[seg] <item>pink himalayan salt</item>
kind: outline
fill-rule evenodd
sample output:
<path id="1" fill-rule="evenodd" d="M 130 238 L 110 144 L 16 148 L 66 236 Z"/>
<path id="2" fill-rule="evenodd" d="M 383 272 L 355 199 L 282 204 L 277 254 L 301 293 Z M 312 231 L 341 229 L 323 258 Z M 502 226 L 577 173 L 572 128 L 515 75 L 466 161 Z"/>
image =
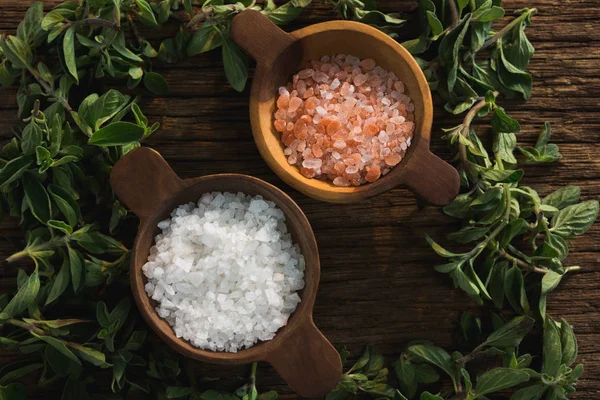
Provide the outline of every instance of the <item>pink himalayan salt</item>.
<path id="1" fill-rule="evenodd" d="M 378 67 L 373 59 L 360 60 L 352 55 L 323 56 L 320 61 L 312 61 L 292 79 L 291 83 L 279 89 L 274 125 L 276 130 L 280 132 L 285 154 L 289 163 L 300 168 L 301 174 L 309 178 L 327 178 L 337 186 L 355 186 L 376 181 L 401 161 L 411 142 L 414 130 L 414 104 L 404 92 L 404 84 L 393 74 Z"/>

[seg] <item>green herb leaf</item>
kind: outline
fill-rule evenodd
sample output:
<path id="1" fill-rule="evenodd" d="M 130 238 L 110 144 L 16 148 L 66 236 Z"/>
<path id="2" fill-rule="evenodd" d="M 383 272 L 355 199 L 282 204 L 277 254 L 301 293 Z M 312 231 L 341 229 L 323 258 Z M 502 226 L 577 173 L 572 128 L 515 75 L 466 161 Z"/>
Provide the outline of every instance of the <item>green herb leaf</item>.
<path id="1" fill-rule="evenodd" d="M 168 86 L 166 80 L 160 74 L 153 72 L 146 72 L 144 75 L 144 84 L 146 88 L 155 94 L 161 96 L 165 96 L 168 92 Z"/>
<path id="2" fill-rule="evenodd" d="M 222 44 L 222 55 L 225 71 L 228 81 L 235 90 L 239 92 L 243 91 L 248 77 L 248 63 L 247 56 L 239 49 L 235 43 L 229 39 L 225 39 Z"/>
<path id="3" fill-rule="evenodd" d="M 512 347 L 517 347 L 521 342 L 527 333 L 533 328 L 535 321 L 533 318 L 526 316 L 520 316 L 514 318 L 503 326 L 490 334 L 483 344 L 484 346 L 501 348 Z"/>
<path id="4" fill-rule="evenodd" d="M 562 364 L 568 366 L 572 365 L 575 361 L 577 357 L 578 351 L 578 344 L 573 329 L 565 319 L 562 319 L 560 332 L 562 353 Z"/>
<path id="5" fill-rule="evenodd" d="M 78 293 L 83 286 L 85 280 L 84 269 L 84 262 L 82 257 L 80 253 L 69 246 L 67 246 L 69 263 L 70 265 L 71 279 L 73 287 L 74 292 Z"/>
<path id="6" fill-rule="evenodd" d="M 149 3 L 145 0 L 135 0 L 136 3 L 141 13 L 140 15 L 141 21 L 144 25 L 152 28 L 156 28 L 160 26 L 159 25 L 156 19 L 153 11 Z"/>
<path id="7" fill-rule="evenodd" d="M 595 221 L 598 215 L 599 209 L 599 201 L 592 200 L 568 206 L 564 208 L 557 214 L 553 218 L 551 232 L 555 233 L 563 237 L 568 237 L 581 235 L 586 232 Z"/>
<path id="8" fill-rule="evenodd" d="M 65 291 L 68 286 L 70 282 L 70 271 L 69 258 L 65 257 L 62 265 L 59 272 L 56 277 L 53 283 L 45 303 L 46 306 L 51 303 L 59 297 Z"/>
<path id="9" fill-rule="evenodd" d="M 114 146 L 123 145 L 140 140 L 144 134 L 144 128 L 132 123 L 119 121 L 120 122 L 114 122 L 96 131 L 89 140 L 89 144 L 100 146 Z"/>
<path id="10" fill-rule="evenodd" d="M 38 293 L 40 287 L 40 283 L 38 273 L 37 267 L 27 280 L 19 289 L 17 293 L 0 313 L 0 320 L 11 318 L 23 312 L 35 299 Z"/>
<path id="11" fill-rule="evenodd" d="M 476 391 L 478 397 L 484 396 L 487 394 L 500 391 L 520 384 L 529 380 L 529 375 L 525 372 L 519 370 L 508 368 L 495 368 L 486 372 L 479 376 L 477 380 Z"/>
<path id="12" fill-rule="evenodd" d="M 0 187 L 4 187 L 8 185 L 21 177 L 25 171 L 29 168 L 33 161 L 31 157 L 27 156 L 21 156 L 14 159 L 5 164 L 0 170 Z"/>
<path id="13" fill-rule="evenodd" d="M 569 185 L 563 187 L 559 189 L 542 199 L 542 204 L 551 206 L 556 208 L 560 210 L 568 206 L 576 204 L 579 200 L 580 196 L 580 188 L 577 186 Z"/>
<path id="14" fill-rule="evenodd" d="M 544 322 L 543 351 L 543 363 L 542 372 L 552 377 L 555 377 L 559 370 L 562 360 L 563 355 L 562 353 L 561 336 L 560 332 L 555 323 L 551 318 L 546 318 Z"/>
<path id="15" fill-rule="evenodd" d="M 45 188 L 34 173 L 27 171 L 23 176 L 22 181 L 26 200 L 29 209 L 35 217 L 37 219 L 44 224 L 48 222 L 52 214 L 50 198 Z"/>
<path id="16" fill-rule="evenodd" d="M 504 133 L 514 133 L 520 131 L 520 124 L 515 120 L 507 115 L 502 107 L 496 107 L 492 116 L 491 121 L 492 128 L 497 132 Z"/>
<path id="17" fill-rule="evenodd" d="M 195 32 L 190 41 L 186 50 L 188 56 L 192 56 L 206 52 L 218 47 L 222 45 L 222 37 L 219 32 L 217 27 L 212 23 L 206 22 Z"/>
<path id="18" fill-rule="evenodd" d="M 446 351 L 436 346 L 420 344 L 417 344 L 409 347 L 407 351 L 411 356 L 416 357 L 421 360 L 423 360 L 432 364 L 443 370 L 448 376 L 450 376 L 456 386 L 456 377 L 453 366 L 454 367 L 452 359 Z"/>
<path id="19" fill-rule="evenodd" d="M 75 43 L 74 38 L 76 26 L 70 26 L 67 30 L 64 36 L 63 41 L 63 50 L 65 62 L 67 69 L 71 75 L 75 80 L 78 84 L 79 81 L 76 63 L 75 56 Z"/>

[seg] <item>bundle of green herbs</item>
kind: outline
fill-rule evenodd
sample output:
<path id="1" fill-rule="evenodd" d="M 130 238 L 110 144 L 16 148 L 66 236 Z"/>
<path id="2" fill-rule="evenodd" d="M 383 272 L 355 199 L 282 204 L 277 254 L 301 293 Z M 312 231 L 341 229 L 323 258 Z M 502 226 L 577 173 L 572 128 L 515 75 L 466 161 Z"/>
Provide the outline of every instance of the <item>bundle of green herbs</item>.
<path id="1" fill-rule="evenodd" d="M 128 282 L 129 249 L 119 240 L 121 228 L 132 218 L 116 199 L 107 180 L 112 165 L 159 127 L 149 122 L 138 105 L 139 99 L 114 89 L 101 93 L 96 88 L 103 82 L 132 89 L 142 83 L 151 92 L 159 95 L 168 92 L 166 80 L 152 69 L 153 62 L 172 62 L 221 47 L 225 73 L 234 90 L 243 90 L 248 76 L 248 58 L 229 38 L 229 24 L 234 15 L 248 8 L 262 11 L 279 25 L 295 20 L 311 0 L 293 0 L 277 6 L 272 0 L 263 3 L 183 0 L 84 0 L 62 3 L 44 15 L 42 3 L 32 4 L 15 35 L 0 36 L 0 85 L 18 84 L 18 113 L 24 123 L 14 129 L 15 138 L 5 145 L 0 156 L 0 204 L 3 215 L 19 218 L 27 244 L 6 261 L 31 260 L 30 274 L 19 268 L 15 293 L 0 295 L 0 343 L 4 349 L 25 354 L 23 361 L 3 366 L 0 375 L 0 398 L 26 399 L 26 382 L 35 382 L 36 390 L 62 391 L 62 399 L 147 397 L 158 398 L 273 400 L 279 395 L 273 391 L 258 394 L 256 387 L 256 363 L 251 366 L 248 382 L 233 394 L 206 388 L 207 380 L 195 377 L 192 368 L 150 335 L 131 303 Z M 578 343 L 567 320 L 556 321 L 546 314 L 546 299 L 565 274 L 580 267 L 565 265 L 569 240 L 586 232 L 598 215 L 598 201 L 580 202 L 580 189 L 569 185 L 543 197 L 530 187 L 520 185 L 525 164 L 552 163 L 561 157 L 557 146 L 550 143 L 550 126 L 546 123 L 534 148 L 517 146 L 518 123 L 497 103 L 501 98 L 530 97 L 533 78 L 525 71 L 534 50 L 524 33 L 536 9 L 522 9 L 498 32 L 491 25 L 506 14 L 498 0 L 420 0 L 417 24 L 426 28 L 415 39 L 402 44 L 417 56 L 431 86 L 446 102 L 448 112 L 466 115 L 461 125 L 445 130 L 445 138 L 453 149 L 464 190 L 443 212 L 462 221 L 463 228 L 448 235 L 463 251 L 454 253 L 427 237 L 434 251 L 447 260 L 434 268 L 447 275 L 482 307 L 478 314 L 463 313 L 456 338 L 459 351 L 449 352 L 425 341 L 410 343 L 393 366 L 396 378 L 391 378 L 382 358 L 370 345 L 326 398 L 336 400 L 359 394 L 377 398 L 483 399 L 496 392 L 511 393 L 514 400 L 561 399 L 572 393 L 584 367 L 575 364 Z M 374 0 L 325 0 L 344 18 L 372 24 L 394 37 L 403 22 L 397 15 L 377 12 Z M 176 35 L 155 46 L 142 36 L 147 29 L 159 29 L 166 23 L 180 25 Z M 519 348 L 532 332 L 544 334 L 541 362 Z M 494 143 L 489 151 L 472 125 L 475 119 L 490 117 Z M 115 295 L 123 297 L 110 308 L 102 299 Z M 349 353 L 340 347 L 341 357 L 345 364 Z"/>

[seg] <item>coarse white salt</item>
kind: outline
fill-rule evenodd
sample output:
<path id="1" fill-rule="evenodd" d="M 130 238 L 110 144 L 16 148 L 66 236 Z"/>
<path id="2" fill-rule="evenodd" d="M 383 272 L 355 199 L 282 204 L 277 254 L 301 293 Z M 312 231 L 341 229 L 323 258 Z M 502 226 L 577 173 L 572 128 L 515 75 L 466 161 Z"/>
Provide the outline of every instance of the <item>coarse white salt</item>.
<path id="1" fill-rule="evenodd" d="M 157 237 L 142 271 L 148 280 L 145 287 L 148 296 L 157 302 L 156 312 L 171 325 L 177 337 L 188 340 L 193 346 L 208 350 L 233 352 L 273 338 L 278 329 L 285 325 L 290 315 L 301 301 L 297 292 L 304 287 L 305 260 L 298 246 L 293 243 L 285 222 L 285 215 L 273 202 L 264 200 L 261 196 L 215 192 L 204 194 L 197 203 L 184 204 L 173 210 L 169 219 L 159 222 L 158 226 L 162 231 Z"/>

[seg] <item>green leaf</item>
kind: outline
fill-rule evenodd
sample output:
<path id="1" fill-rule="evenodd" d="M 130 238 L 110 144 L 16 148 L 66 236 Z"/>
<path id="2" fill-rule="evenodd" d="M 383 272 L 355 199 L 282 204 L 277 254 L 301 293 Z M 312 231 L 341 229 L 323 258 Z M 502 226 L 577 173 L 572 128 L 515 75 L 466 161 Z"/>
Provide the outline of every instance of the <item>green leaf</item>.
<path id="1" fill-rule="evenodd" d="M 520 123 L 507 115 L 502 107 L 496 107 L 492 116 L 491 121 L 492 128 L 497 132 L 502 133 L 512 133 L 520 131 Z"/>
<path id="2" fill-rule="evenodd" d="M 516 369 L 504 368 L 495 368 L 486 372 L 479 376 L 477 380 L 476 391 L 478 398 L 486 395 L 487 394 L 496 392 L 513 387 L 529 380 L 529 375 L 525 372 Z"/>
<path id="3" fill-rule="evenodd" d="M 521 218 L 517 218 L 509 223 L 502 232 L 500 236 L 500 246 L 504 248 L 511 243 L 514 238 L 521 235 L 527 231 L 529 224 L 525 219 Z"/>
<path id="4" fill-rule="evenodd" d="M 32 335 L 45 342 L 57 350 L 72 361 L 79 365 L 81 365 L 80 361 L 75 355 L 67 346 L 64 341 L 55 338 L 50 336 L 44 335 L 38 335 L 37 333 L 30 331 L 31 335 Z"/>
<path id="5" fill-rule="evenodd" d="M 50 227 L 54 229 L 56 229 L 67 235 L 71 234 L 72 232 L 72 227 L 64 222 L 63 221 L 55 220 L 48 220 L 47 223 L 48 227 Z"/>
<path id="6" fill-rule="evenodd" d="M 434 365 L 443 370 L 446 374 L 450 376 L 456 387 L 456 378 L 454 370 L 454 364 L 449 354 L 444 350 L 436 346 L 421 344 L 413 345 L 408 348 L 407 352 L 411 355 Z"/>
<path id="7" fill-rule="evenodd" d="M 26 201 L 30 210 L 36 219 L 45 224 L 50 219 L 52 214 L 50 198 L 45 188 L 38 179 L 35 173 L 28 171 L 23 175 L 22 181 Z"/>
<path id="8" fill-rule="evenodd" d="M 522 388 L 515 392 L 509 400 L 540 400 L 548 387 L 544 383 L 540 383 L 535 385 Z"/>
<path id="9" fill-rule="evenodd" d="M 599 207 L 599 202 L 595 200 L 592 200 L 568 206 L 564 208 L 557 214 L 553 218 L 551 232 L 552 232 L 563 237 L 568 237 L 581 235 L 586 232 L 595 221 L 598 215 Z"/>
<path id="10" fill-rule="evenodd" d="M 186 50 L 188 56 L 192 56 L 206 52 L 218 47 L 222 45 L 222 37 L 214 23 L 209 22 L 205 22 L 194 34 L 191 39 Z"/>
<path id="11" fill-rule="evenodd" d="M 22 367 L 17 369 L 12 370 L 4 373 L 4 374 L 0 379 L 0 386 L 5 386 L 10 383 L 21 378 L 22 377 L 27 375 L 34 371 L 38 370 L 45 365 L 41 363 L 34 363 Z"/>
<path id="12" fill-rule="evenodd" d="M 518 312 L 527 314 L 530 310 L 525 289 L 523 275 L 521 270 L 516 266 L 514 266 L 506 272 L 505 279 L 505 295 L 512 307 Z"/>
<path id="13" fill-rule="evenodd" d="M 493 149 L 494 153 L 497 153 L 501 160 L 511 164 L 516 164 L 517 161 L 514 155 L 514 150 L 516 146 L 517 142 L 516 135 L 513 133 L 496 133 L 494 136 L 494 140 Z"/>
<path id="14" fill-rule="evenodd" d="M 9 60 L 14 67 L 20 69 L 26 69 L 31 66 L 33 59 L 33 55 L 29 46 L 24 41 L 17 37 L 10 35 L 5 38 L 4 36 L 0 36 L 0 48 L 3 52 L 5 57 Z"/>
<path id="15" fill-rule="evenodd" d="M 70 268 L 69 261 L 67 257 L 65 257 L 62 265 L 59 272 L 56 277 L 53 283 L 45 303 L 46 306 L 51 303 L 59 297 L 65 291 L 68 286 L 70 282 Z"/>
<path id="16" fill-rule="evenodd" d="M 75 352 L 81 359 L 101 368 L 107 368 L 112 365 L 107 363 L 106 362 L 105 354 L 99 351 L 89 347 L 83 346 L 72 342 L 71 346 Z"/>
<path id="17" fill-rule="evenodd" d="M 89 144 L 106 147 L 107 146 L 115 146 L 129 144 L 127 143 L 138 141 L 144 136 L 144 128 L 129 122 L 117 121 L 119 122 L 114 122 L 96 131 L 89 140 Z"/>
<path id="18" fill-rule="evenodd" d="M 444 400 L 444 398 L 438 395 L 431 394 L 431 393 L 426 391 L 421 393 L 420 400 Z"/>
<path id="19" fill-rule="evenodd" d="M 3 166 L 0 170 L 0 188 L 5 187 L 16 180 L 20 178 L 23 174 L 31 165 L 33 161 L 31 157 L 27 156 L 22 156 L 11 160 Z"/>
<path id="20" fill-rule="evenodd" d="M 84 269 L 84 262 L 83 258 L 79 252 L 73 249 L 69 246 L 67 246 L 68 256 L 70 268 L 72 285 L 75 293 L 78 293 L 82 287 L 85 280 Z"/>
<path id="21" fill-rule="evenodd" d="M 444 29 L 442 24 L 435 13 L 430 11 L 427 11 L 426 13 L 430 28 L 433 35 L 433 36 L 437 36 L 441 34 L 442 33 Z M 411 397 L 413 396 L 408 396 Z"/>
<path id="22" fill-rule="evenodd" d="M 171 399 L 179 398 L 187 396 L 188 396 L 195 391 L 192 387 L 185 387 L 169 386 L 166 390 L 166 398 Z"/>
<path id="23" fill-rule="evenodd" d="M 225 72 L 228 81 L 234 89 L 239 92 L 243 91 L 248 77 L 248 60 L 246 54 L 241 51 L 234 42 L 229 39 L 223 41 L 222 48 L 222 55 Z"/>
<path id="24" fill-rule="evenodd" d="M 550 318 L 546 318 L 544 322 L 543 349 L 543 363 L 542 372 L 551 377 L 555 377 L 559 370 L 562 360 L 563 355 L 562 353 L 561 336 L 555 322 Z"/>
<path id="25" fill-rule="evenodd" d="M 542 278 L 542 282 L 541 293 L 546 294 L 552 291 L 557 287 L 561 280 L 563 276 L 553 271 L 549 270 Z"/>
<path id="26" fill-rule="evenodd" d="M 532 87 L 532 78 L 530 74 L 512 64 L 505 56 L 504 49 L 503 40 L 499 39 L 497 43 L 497 58 L 499 58 L 496 62 L 498 73 L 498 77 L 503 86 L 504 86 L 508 89 L 522 94 L 524 99 L 526 100 L 530 98 Z"/>
<path id="27" fill-rule="evenodd" d="M 484 237 L 488 231 L 489 231 L 490 227 L 483 227 L 467 226 L 460 229 L 459 231 L 453 232 L 447 235 L 448 239 L 462 244 L 469 243 L 480 239 Z"/>
<path id="28" fill-rule="evenodd" d="M 136 331 L 132 333 L 132 334 L 129 338 L 124 348 L 126 350 L 130 350 L 132 351 L 139 350 L 143 344 L 147 335 L 147 331 Z"/>
<path id="29" fill-rule="evenodd" d="M 473 15 L 473 20 L 480 22 L 488 22 L 500 19 L 504 17 L 504 9 L 500 7 L 496 6 L 492 6 L 492 7 L 481 12 L 475 12 Z"/>
<path id="30" fill-rule="evenodd" d="M 471 21 L 471 14 L 467 14 L 458 25 L 445 35 L 439 47 L 438 52 L 443 66 L 448 68 L 447 86 L 448 92 L 452 92 L 457 79 L 457 75 L 459 64 L 459 52 Z"/>
<path id="31" fill-rule="evenodd" d="M 416 372 L 413 366 L 402 354 L 400 358 L 394 365 L 397 378 L 400 385 L 400 389 L 407 397 L 412 398 L 416 393 L 417 387 Z"/>
<path id="32" fill-rule="evenodd" d="M 137 5 L 140 10 L 140 18 L 142 23 L 146 26 L 153 28 L 160 27 L 156 19 L 153 11 L 149 3 L 145 0 L 135 0 Z"/>
<path id="33" fill-rule="evenodd" d="M 115 39 L 112 44 L 113 48 L 122 56 L 128 60 L 132 61 L 136 63 L 143 63 L 143 59 L 129 50 L 127 47 L 125 39 L 123 32 L 120 32 Z"/>
<path id="34" fill-rule="evenodd" d="M 533 327 L 536 321 L 533 318 L 526 316 L 520 316 L 514 318 L 500 328 L 491 333 L 482 345 L 489 347 L 505 348 L 508 347 L 515 347 L 519 346 L 522 340 Z"/>
<path id="35" fill-rule="evenodd" d="M 153 72 L 146 72 L 144 75 L 144 84 L 146 88 L 155 94 L 161 96 L 165 96 L 168 92 L 168 86 L 166 80 L 160 74 Z"/>
<path id="36" fill-rule="evenodd" d="M 78 204 L 68 192 L 60 186 L 55 184 L 50 184 L 48 187 L 48 191 L 61 212 L 65 217 L 70 226 L 74 227 L 81 218 L 80 208 Z"/>
<path id="37" fill-rule="evenodd" d="M 41 128 L 35 123 L 31 121 L 24 129 L 22 134 L 22 138 L 21 147 L 24 155 L 32 155 L 36 153 L 36 148 L 42 145 L 43 138 L 43 134 Z"/>
<path id="38" fill-rule="evenodd" d="M 439 374 L 430 365 L 426 364 L 419 364 L 412 366 L 415 370 L 415 374 L 417 382 L 427 384 L 435 383 L 440 379 Z"/>
<path id="39" fill-rule="evenodd" d="M 560 210 L 568 206 L 576 204 L 579 200 L 580 196 L 580 188 L 577 186 L 569 185 L 561 188 L 555 191 L 549 195 L 542 199 L 542 204 L 554 207 Z"/>
<path id="40" fill-rule="evenodd" d="M 76 26 L 74 25 L 67 29 L 63 39 L 63 50 L 65 62 L 67 69 L 70 74 L 75 80 L 78 84 L 79 80 L 75 58 L 75 46 L 74 37 Z"/>
<path id="41" fill-rule="evenodd" d="M 27 391 L 25 387 L 22 383 L 16 382 L 18 383 L 12 383 L 5 386 L 0 386 L 0 399 L 5 400 L 27 400 Z"/>
<path id="42" fill-rule="evenodd" d="M 94 130 L 98 130 L 102 125 L 113 117 L 122 109 L 127 105 L 129 96 L 124 96 L 118 90 L 111 89 L 98 98 L 86 108 L 83 114 L 80 111 L 80 114 L 90 126 L 94 127 Z"/>
<path id="43" fill-rule="evenodd" d="M 473 198 L 465 194 L 461 194 L 456 197 L 452 203 L 444 207 L 443 208 L 444 213 L 455 218 L 465 218 L 470 212 L 470 206 Z"/>
<path id="44" fill-rule="evenodd" d="M 509 169 L 505 170 L 501 170 L 490 168 L 478 167 L 478 169 L 482 178 L 495 182 L 510 183 L 516 183 L 520 181 L 524 174 L 523 170 L 511 170 Z"/>
<path id="45" fill-rule="evenodd" d="M 295 6 L 293 1 L 290 1 L 282 5 L 267 13 L 267 17 L 277 25 L 285 25 L 297 18 L 302 12 L 304 8 Z"/>
<path id="46" fill-rule="evenodd" d="M 426 234 L 425 233 L 425 237 L 427 241 L 434 251 L 439 255 L 446 258 L 457 257 L 461 255 L 462 254 L 457 254 L 450 252 L 442 247 L 434 241 Z"/>
<path id="47" fill-rule="evenodd" d="M 521 21 L 519 27 L 514 30 L 512 35 L 510 35 L 504 47 L 504 51 L 506 59 L 517 68 L 524 70 L 526 69 L 532 56 L 534 53 L 534 48 L 529 41 L 524 31 L 529 22 L 530 18 L 528 17 Z M 530 10 L 522 10 L 526 12 Z"/>
<path id="48" fill-rule="evenodd" d="M 578 345 L 577 340 L 572 327 L 565 319 L 561 319 L 561 327 L 560 334 L 561 338 L 562 358 L 562 364 L 567 366 L 571 366 L 575 361 L 577 357 L 578 351 Z"/>

